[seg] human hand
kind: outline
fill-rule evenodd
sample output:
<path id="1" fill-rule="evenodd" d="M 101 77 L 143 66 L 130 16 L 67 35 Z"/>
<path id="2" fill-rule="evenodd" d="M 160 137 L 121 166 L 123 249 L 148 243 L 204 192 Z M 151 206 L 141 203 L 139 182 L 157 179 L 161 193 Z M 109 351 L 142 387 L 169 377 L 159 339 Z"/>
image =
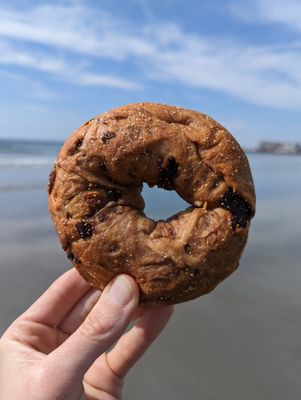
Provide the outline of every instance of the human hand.
<path id="1" fill-rule="evenodd" d="M 56 280 L 44 294 L 23 314 L 9 327 L 0 340 L 0 400 L 116 400 L 121 398 L 123 379 L 135 362 L 139 359 L 165 326 L 172 314 L 172 306 L 155 309 L 138 309 L 139 294 L 137 285 L 131 277 L 124 275 L 117 277 L 106 287 L 101 296 L 99 292 L 91 288 L 73 268 Z M 137 322 L 128 332 L 124 333 L 129 322 L 138 318 Z M 116 342 L 115 347 L 111 347 Z"/>

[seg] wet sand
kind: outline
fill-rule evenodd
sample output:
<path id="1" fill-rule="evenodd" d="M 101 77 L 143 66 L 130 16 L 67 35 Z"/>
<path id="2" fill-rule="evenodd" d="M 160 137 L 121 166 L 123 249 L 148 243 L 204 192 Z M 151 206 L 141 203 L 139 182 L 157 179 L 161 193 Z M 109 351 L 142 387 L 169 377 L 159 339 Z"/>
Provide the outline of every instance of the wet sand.
<path id="1" fill-rule="evenodd" d="M 210 294 L 194 301 L 176 306 L 175 315 L 166 330 L 136 367 L 131 371 L 126 382 L 124 400 L 162 399 L 167 400 L 198 399 L 267 400 L 299 399 L 301 389 L 300 375 L 301 367 L 301 273 L 300 258 L 301 185 L 299 180 L 299 190 L 288 189 L 283 192 L 283 186 L 275 181 L 282 178 L 279 174 L 270 180 L 266 178 L 258 181 L 259 196 L 257 216 L 253 224 L 247 247 L 238 270 Z M 69 267 L 68 262 L 60 248 L 47 213 L 46 194 L 40 190 L 0 193 L 0 333 L 56 278 Z M 272 167 L 269 173 L 274 176 Z M 301 172 L 299 168 L 297 182 Z"/>

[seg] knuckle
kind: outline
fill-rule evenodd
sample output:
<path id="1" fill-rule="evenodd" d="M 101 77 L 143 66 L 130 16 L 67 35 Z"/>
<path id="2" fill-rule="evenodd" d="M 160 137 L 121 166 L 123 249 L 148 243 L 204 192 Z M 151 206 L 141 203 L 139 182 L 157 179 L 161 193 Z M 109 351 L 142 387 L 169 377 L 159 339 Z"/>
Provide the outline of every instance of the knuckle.
<path id="1" fill-rule="evenodd" d="M 97 340 L 112 333 L 115 329 L 116 325 L 116 316 L 106 313 L 97 311 L 99 312 L 94 312 L 90 313 L 81 327 L 81 334 L 91 339 Z"/>
<path id="2" fill-rule="evenodd" d="M 4 335 L 4 337 L 7 337 L 16 341 L 20 341 L 21 342 L 25 341 L 25 338 L 28 337 L 30 331 L 30 327 L 27 321 L 20 319 L 16 319 L 10 326 L 7 330 Z"/>
<path id="3" fill-rule="evenodd" d="M 151 330 L 143 329 L 139 327 L 135 331 L 135 339 L 137 343 L 141 345 L 152 342 L 154 338 L 154 336 Z"/>
<path id="4" fill-rule="evenodd" d="M 121 339 L 118 344 L 118 353 L 120 354 L 120 358 L 122 359 L 124 363 L 128 363 L 131 360 L 132 356 L 131 350 Z"/>

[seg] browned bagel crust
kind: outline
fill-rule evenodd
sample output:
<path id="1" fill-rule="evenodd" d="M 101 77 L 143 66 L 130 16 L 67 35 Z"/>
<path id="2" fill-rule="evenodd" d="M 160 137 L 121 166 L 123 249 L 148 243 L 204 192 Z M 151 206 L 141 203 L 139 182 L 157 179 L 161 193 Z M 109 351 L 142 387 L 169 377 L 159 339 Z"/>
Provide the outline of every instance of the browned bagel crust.
<path id="1" fill-rule="evenodd" d="M 64 143 L 50 177 L 49 184 L 49 209 L 63 248 L 81 275 L 95 287 L 102 290 L 113 277 L 120 273 L 127 273 L 136 279 L 141 289 L 140 304 L 145 305 L 165 305 L 187 301 L 207 293 L 236 269 L 247 239 L 250 221 L 255 213 L 255 193 L 248 161 L 242 149 L 226 129 L 209 117 L 198 112 L 160 104 L 143 103 L 124 106 L 98 116 L 82 125 Z M 165 221 L 154 221 L 146 217 L 143 211 L 144 203 L 141 193 L 143 182 L 170 190 L 175 189 L 180 196 L 192 205 L 188 208 Z"/>

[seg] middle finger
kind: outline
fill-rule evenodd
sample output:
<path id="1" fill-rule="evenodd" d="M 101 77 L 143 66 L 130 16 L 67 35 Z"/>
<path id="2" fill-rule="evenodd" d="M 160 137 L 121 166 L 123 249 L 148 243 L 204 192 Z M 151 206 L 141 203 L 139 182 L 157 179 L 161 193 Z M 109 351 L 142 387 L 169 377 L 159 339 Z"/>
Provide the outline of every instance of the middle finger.
<path id="1" fill-rule="evenodd" d="M 95 289 L 90 289 L 82 298 L 71 310 L 64 320 L 61 323 L 58 327 L 64 334 L 70 335 L 78 329 L 95 305 L 100 297 L 101 292 Z M 140 318 L 147 312 L 148 308 L 138 308 L 135 312 L 131 321 L 132 322 Z"/>
<path id="2" fill-rule="evenodd" d="M 58 327 L 61 331 L 69 335 L 76 331 L 85 319 L 92 309 L 97 302 L 101 295 L 101 292 L 95 289 L 90 289 L 82 298 L 71 310 L 64 320 L 61 323 Z"/>

